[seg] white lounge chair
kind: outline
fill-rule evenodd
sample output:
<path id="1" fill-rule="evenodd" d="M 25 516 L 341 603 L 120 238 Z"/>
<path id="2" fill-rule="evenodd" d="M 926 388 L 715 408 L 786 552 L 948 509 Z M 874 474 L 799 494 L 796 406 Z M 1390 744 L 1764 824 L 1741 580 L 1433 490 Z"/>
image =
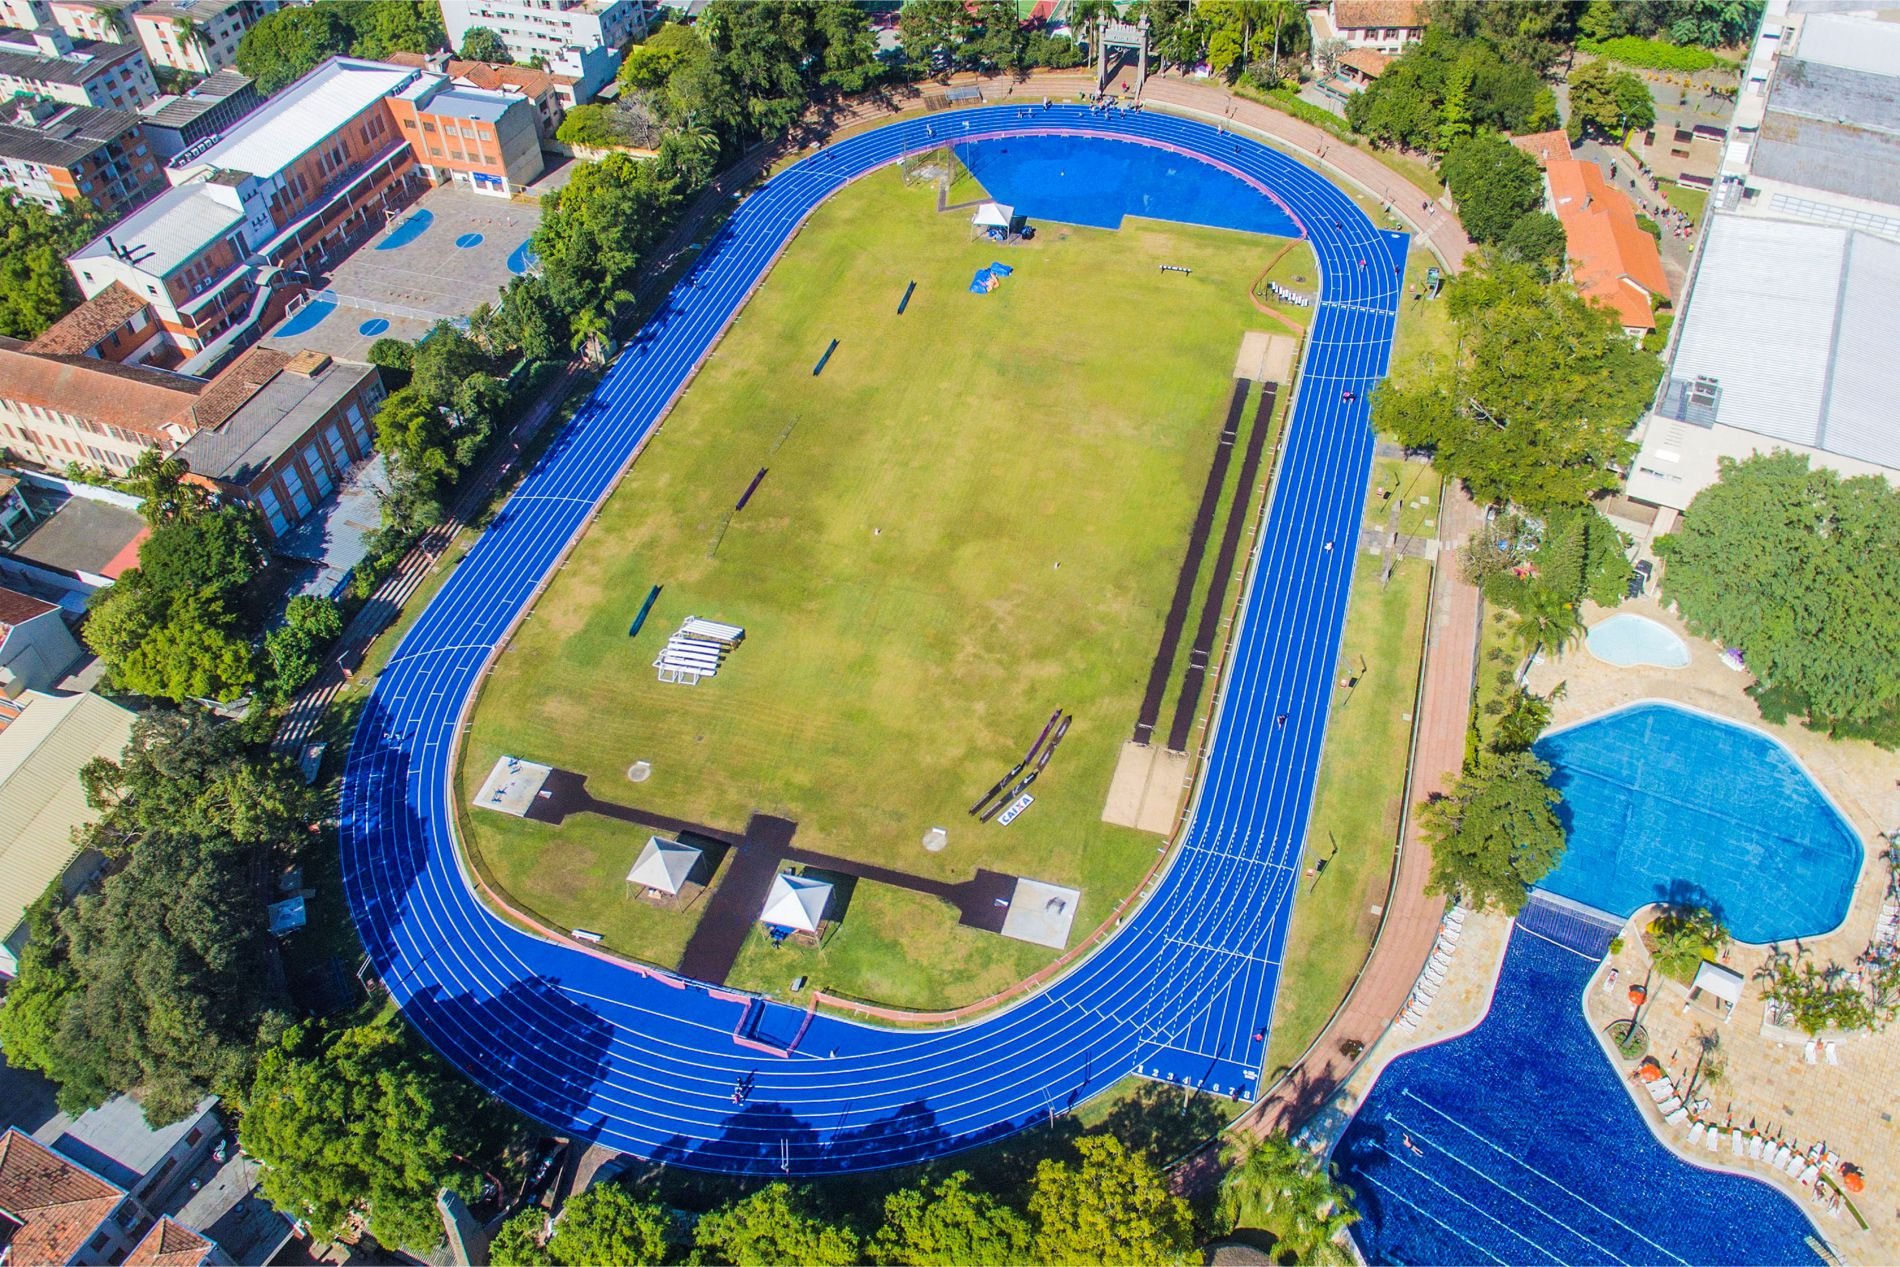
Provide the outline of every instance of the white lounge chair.
<path id="1" fill-rule="evenodd" d="M 1647 1084 L 1648 1092 L 1653 1102 L 1659 1104 L 1674 1094 L 1673 1087 L 1669 1079 L 1665 1077 Z"/>
<path id="2" fill-rule="evenodd" d="M 1747 1156 L 1754 1160 L 1762 1160 L 1766 1146 L 1766 1141 L 1761 1135 L 1757 1134 L 1749 1138 L 1747 1146 Z"/>
<path id="3" fill-rule="evenodd" d="M 1428 990 L 1415 988 L 1413 992 L 1413 999 L 1424 1006 L 1429 1007 L 1435 998 L 1435 994 Z"/>
<path id="4" fill-rule="evenodd" d="M 1700 1121 L 1696 1121 L 1690 1127 L 1688 1139 L 1691 1147 L 1701 1143 L 1707 1130 L 1706 1125 Z"/>
<path id="5" fill-rule="evenodd" d="M 1409 1018 L 1409 1016 L 1401 1016 L 1396 1023 L 1402 1029 L 1408 1031 L 1415 1031 L 1417 1028 L 1417 1022 Z"/>
<path id="6" fill-rule="evenodd" d="M 1817 1064 L 1818 1040 L 1811 1039 L 1803 1046 L 1803 1058 L 1806 1064 Z"/>
<path id="7" fill-rule="evenodd" d="M 1448 967 L 1451 962 L 1451 957 L 1443 952 L 1435 949 L 1428 961 L 1441 967 Z"/>
<path id="8" fill-rule="evenodd" d="M 1675 1125 L 1687 1119 L 1689 1111 L 1685 1108 L 1677 1107 L 1674 1111 L 1667 1114 L 1664 1119 L 1666 1124 Z"/>
<path id="9" fill-rule="evenodd" d="M 1682 1101 L 1672 1094 L 1669 1098 L 1657 1104 L 1658 1109 L 1666 1118 L 1673 1113 L 1682 1108 Z"/>
<path id="10" fill-rule="evenodd" d="M 1838 1066 L 1840 1062 L 1837 1042 L 1829 1041 L 1824 1045 L 1825 1061 L 1830 1066 Z"/>
<path id="11" fill-rule="evenodd" d="M 1441 945 L 1455 945 L 1462 934 L 1462 926 L 1447 924 L 1442 927 L 1438 939 Z"/>
<path id="12" fill-rule="evenodd" d="M 1803 1169 L 1798 1177 L 1798 1182 L 1804 1186 L 1811 1186 L 1820 1173 L 1820 1169 L 1818 1165 L 1811 1163 Z"/>
<path id="13" fill-rule="evenodd" d="M 1768 1160 L 1770 1165 L 1777 1169 L 1784 1168 L 1792 1152 L 1791 1148 L 1783 1141 Z"/>
<path id="14" fill-rule="evenodd" d="M 1793 1152 L 1786 1163 L 1781 1168 L 1791 1177 L 1798 1176 L 1808 1163 L 1806 1157 L 1798 1152 Z"/>
<path id="15" fill-rule="evenodd" d="M 1724 1132 L 1719 1128 L 1712 1127 L 1706 1137 L 1706 1143 L 1709 1150 L 1713 1152 L 1719 1150 Z"/>
<path id="16" fill-rule="evenodd" d="M 1738 1130 L 1732 1130 L 1730 1136 L 1732 1153 L 1736 1156 L 1746 1156 L 1747 1141 L 1742 1131 Z"/>

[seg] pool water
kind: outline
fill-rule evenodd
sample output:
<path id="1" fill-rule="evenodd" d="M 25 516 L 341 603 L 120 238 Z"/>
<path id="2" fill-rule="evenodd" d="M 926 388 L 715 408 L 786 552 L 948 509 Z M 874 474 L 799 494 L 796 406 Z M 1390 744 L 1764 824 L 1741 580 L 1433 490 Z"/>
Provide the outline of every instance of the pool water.
<path id="1" fill-rule="evenodd" d="M 1587 650 L 1598 659 L 1620 666 L 1653 666 L 1667 668 L 1685 667 L 1691 662 L 1687 645 L 1672 631 L 1655 621 L 1634 614 L 1618 614 L 1600 622 L 1589 630 L 1585 642 Z"/>
<path id="2" fill-rule="evenodd" d="M 1333 1154 L 1363 1213 L 1353 1231 L 1370 1261 L 1412 1263 L 1815 1263 L 1805 1240 L 1813 1231 L 1799 1207 L 1764 1182 L 1687 1165 L 1656 1141 L 1590 1032 L 1577 1004 L 1598 960 L 1520 926 L 1513 934 L 1491 1010 L 1479 1028 L 1462 1037 L 1398 1058 L 1383 1072 Z"/>
<path id="3" fill-rule="evenodd" d="M 1824 933 L 1838 926 L 1847 913 L 1864 854 L 1861 840 L 1787 750 L 1761 731 L 1653 701 L 1633 706 L 1546 736 L 1534 751 L 1555 769 L 1552 782 L 1565 798 L 1557 810 L 1570 836 L 1562 862 L 1539 887 L 1624 917 L 1651 901 L 1685 902 L 1711 908 L 1738 940 L 1759 943 Z"/>
<path id="4" fill-rule="evenodd" d="M 1009 205 L 1032 222 L 1043 220 L 1112 229 L 1120 228 L 1124 217 L 1131 215 L 1290 237 L 1301 232 L 1290 216 L 1241 180 L 1197 160 L 1148 146 L 1108 144 L 1078 145 L 1072 137 L 1029 137 L 956 146 L 957 155 L 992 199 Z"/>

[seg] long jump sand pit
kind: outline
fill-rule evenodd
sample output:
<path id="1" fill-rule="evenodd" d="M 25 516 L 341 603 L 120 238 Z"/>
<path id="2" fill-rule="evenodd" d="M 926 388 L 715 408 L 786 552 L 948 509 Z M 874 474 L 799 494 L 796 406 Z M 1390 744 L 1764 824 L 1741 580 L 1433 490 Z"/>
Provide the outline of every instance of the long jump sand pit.
<path id="1" fill-rule="evenodd" d="M 1244 332 L 1234 369 L 1234 377 L 1256 381 L 1285 383 L 1291 381 L 1292 372 L 1300 341 L 1292 335 L 1262 331 Z"/>
<path id="2" fill-rule="evenodd" d="M 1102 817 L 1105 822 L 1165 836 L 1172 831 L 1188 777 L 1189 759 L 1186 753 L 1171 752 L 1158 745 L 1145 745 L 1130 741 L 1124 743 L 1110 787 Z"/>

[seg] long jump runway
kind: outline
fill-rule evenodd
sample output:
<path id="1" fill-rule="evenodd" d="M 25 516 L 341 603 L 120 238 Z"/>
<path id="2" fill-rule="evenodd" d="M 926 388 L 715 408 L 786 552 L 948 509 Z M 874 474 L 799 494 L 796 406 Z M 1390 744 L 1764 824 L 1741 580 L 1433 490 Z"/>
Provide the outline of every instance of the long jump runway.
<path id="1" fill-rule="evenodd" d="M 366 705 L 344 772 L 341 843 L 346 892 L 371 962 L 409 1018 L 442 1053 L 488 1091 L 549 1126 L 640 1156 L 699 1168 L 799 1175 L 899 1165 L 987 1141 L 1063 1111 L 1131 1072 L 1239 1097 L 1254 1095 L 1300 861 L 1354 560 L 1354 539 L 1373 447 L 1366 396 L 1387 368 L 1408 239 L 1378 229 L 1332 183 L 1267 147 L 1179 117 L 1058 107 L 992 108 L 891 124 L 805 157 L 744 201 L 654 319 L 641 331 L 404 638 Z M 1164 876 L 1113 936 L 1067 974 L 1003 1011 L 955 1027 L 900 1031 L 819 1015 L 786 1059 L 735 1043 L 734 1028 L 783 1044 L 799 1033 L 805 1014 L 638 968 L 506 925 L 475 898 L 455 844 L 451 767 L 464 714 L 490 655 L 807 216 L 839 187 L 921 149 L 1028 135 L 1157 147 L 1234 175 L 1291 214 L 1317 251 L 1322 285 L 1266 528 L 1244 593 L 1241 623 L 1192 820 Z M 732 1095 L 741 1075 L 754 1080 L 742 1105 Z"/>

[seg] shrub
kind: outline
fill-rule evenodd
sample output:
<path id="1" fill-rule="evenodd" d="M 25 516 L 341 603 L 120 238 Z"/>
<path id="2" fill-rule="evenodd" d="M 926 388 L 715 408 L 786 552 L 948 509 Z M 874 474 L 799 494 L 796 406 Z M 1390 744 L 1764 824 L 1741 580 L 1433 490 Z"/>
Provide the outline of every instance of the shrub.
<path id="1" fill-rule="evenodd" d="M 1733 67 L 1735 63 L 1703 48 L 1678 46 L 1661 40 L 1632 36 L 1622 36 L 1600 42 L 1581 38 L 1577 44 L 1578 50 L 1637 68 L 1660 71 L 1693 73 L 1720 67 Z"/>

